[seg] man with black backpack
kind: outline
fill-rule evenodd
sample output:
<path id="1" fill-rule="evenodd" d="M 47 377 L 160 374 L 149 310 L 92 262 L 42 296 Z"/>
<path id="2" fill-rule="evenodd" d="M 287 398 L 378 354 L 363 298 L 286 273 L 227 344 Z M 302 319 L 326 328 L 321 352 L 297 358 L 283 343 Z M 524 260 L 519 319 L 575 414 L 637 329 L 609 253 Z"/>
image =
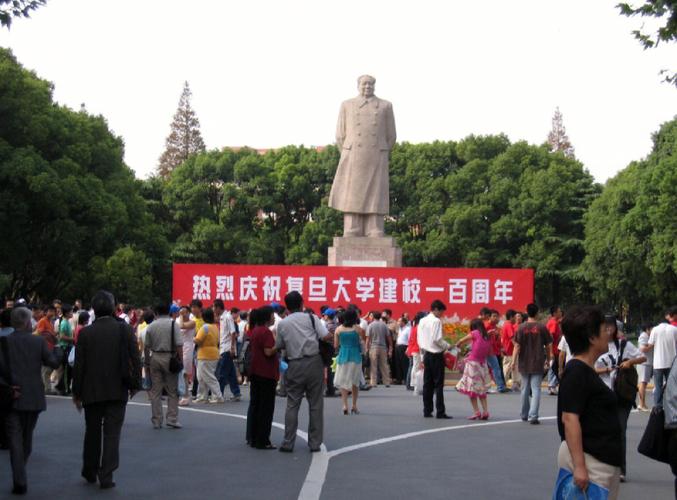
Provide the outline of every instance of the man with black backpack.
<path id="1" fill-rule="evenodd" d="M 631 409 L 635 404 L 635 398 L 637 390 L 637 374 L 635 365 L 643 363 L 646 359 L 636 346 L 622 336 L 621 331 L 615 315 L 610 314 L 605 316 L 605 325 L 609 335 L 608 352 L 600 357 L 595 364 L 595 369 L 605 384 L 616 393 L 618 404 L 618 414 L 622 432 L 622 441 L 623 457 L 621 469 L 621 483 L 626 480 L 626 436 L 627 424 Z M 629 377 L 635 377 L 629 381 Z"/>
<path id="2" fill-rule="evenodd" d="M 293 452 L 298 424 L 298 413 L 304 394 L 309 401 L 309 413 L 308 443 L 311 452 L 319 452 L 323 439 L 323 388 L 324 366 L 318 343 L 327 336 L 327 330 L 317 316 L 303 311 L 303 300 L 300 292 L 292 291 L 285 296 L 285 302 L 290 314 L 277 325 L 276 347 L 278 351 L 285 350 L 288 367 L 286 374 L 287 406 L 285 416 L 285 428 L 284 439 L 279 449 L 282 452 Z"/>

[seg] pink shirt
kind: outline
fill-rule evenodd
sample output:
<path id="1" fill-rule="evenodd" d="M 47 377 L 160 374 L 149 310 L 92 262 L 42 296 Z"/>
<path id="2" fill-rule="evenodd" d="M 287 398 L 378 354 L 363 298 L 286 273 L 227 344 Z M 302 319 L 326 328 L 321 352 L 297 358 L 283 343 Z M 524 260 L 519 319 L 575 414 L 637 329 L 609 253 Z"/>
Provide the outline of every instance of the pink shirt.
<path id="1" fill-rule="evenodd" d="M 482 364 L 486 362 L 486 358 L 492 353 L 492 347 L 490 338 L 486 339 L 483 338 L 481 333 L 477 330 L 473 330 L 471 333 L 472 339 L 472 344 L 471 351 L 467 359 L 468 360 L 477 362 Z"/>

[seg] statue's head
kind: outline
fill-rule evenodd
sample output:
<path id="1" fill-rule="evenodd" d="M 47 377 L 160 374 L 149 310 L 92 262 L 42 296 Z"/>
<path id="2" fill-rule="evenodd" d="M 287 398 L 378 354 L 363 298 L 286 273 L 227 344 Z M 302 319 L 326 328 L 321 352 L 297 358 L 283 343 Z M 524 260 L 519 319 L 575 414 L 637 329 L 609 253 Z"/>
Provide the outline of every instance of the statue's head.
<path id="1" fill-rule="evenodd" d="M 358 78 L 358 89 L 361 96 L 366 97 L 372 97 L 374 94 L 375 85 L 375 81 L 376 81 L 374 77 L 369 75 L 363 75 Z"/>

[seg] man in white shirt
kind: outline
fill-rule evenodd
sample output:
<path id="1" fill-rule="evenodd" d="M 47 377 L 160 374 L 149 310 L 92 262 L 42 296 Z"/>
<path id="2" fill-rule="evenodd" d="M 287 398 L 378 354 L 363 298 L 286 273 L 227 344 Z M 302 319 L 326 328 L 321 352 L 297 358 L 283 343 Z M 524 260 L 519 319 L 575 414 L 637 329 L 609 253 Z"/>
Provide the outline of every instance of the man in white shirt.
<path id="1" fill-rule="evenodd" d="M 424 411 L 424 417 L 429 418 L 433 417 L 433 394 L 435 395 L 436 405 L 436 419 L 448 419 L 453 418 L 446 414 L 443 391 L 444 387 L 444 374 L 445 366 L 443 353 L 451 347 L 443 338 L 441 318 L 447 307 L 439 300 L 434 300 L 431 305 L 431 312 L 419 322 L 417 340 L 423 357 L 424 371 L 423 399 Z"/>
<path id="2" fill-rule="evenodd" d="M 677 306 L 673 306 L 667 311 L 666 318 L 669 323 L 662 323 L 653 328 L 650 334 L 648 345 L 642 349 L 645 353 L 653 349 L 654 395 L 654 406 L 662 406 L 663 396 L 663 387 L 666 382 L 673 362 L 677 354 Z"/>
<path id="3" fill-rule="evenodd" d="M 237 373 L 234 362 L 237 355 L 236 351 L 237 347 L 237 331 L 234 320 L 234 315 L 239 314 L 239 310 L 235 308 L 230 311 L 224 311 L 224 305 L 222 299 L 216 299 L 213 305 L 215 316 L 220 318 L 219 346 L 220 358 L 216 370 L 216 374 L 219 384 L 222 394 L 227 383 L 232 394 L 230 401 L 240 401 L 241 397 L 240 390 L 237 379 Z"/>

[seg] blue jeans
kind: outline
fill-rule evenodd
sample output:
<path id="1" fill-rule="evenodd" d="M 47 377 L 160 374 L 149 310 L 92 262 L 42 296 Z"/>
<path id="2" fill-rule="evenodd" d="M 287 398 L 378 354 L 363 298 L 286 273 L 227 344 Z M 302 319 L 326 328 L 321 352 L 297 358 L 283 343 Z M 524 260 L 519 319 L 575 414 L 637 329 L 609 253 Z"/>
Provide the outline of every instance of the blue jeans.
<path id="1" fill-rule="evenodd" d="M 240 389 L 237 380 L 237 374 L 233 360 L 229 352 L 222 353 L 216 369 L 216 375 L 222 394 L 227 383 L 228 384 L 231 392 L 234 396 L 240 396 Z"/>
<path id="2" fill-rule="evenodd" d="M 654 383 L 653 397 L 654 399 L 654 406 L 662 406 L 663 396 L 663 386 L 667 383 L 670 368 L 664 369 L 653 369 Z"/>
<path id="3" fill-rule="evenodd" d="M 556 389 L 559 384 L 559 377 L 556 371 L 558 368 L 558 361 L 555 357 L 551 363 L 550 367 L 547 374 L 548 378 L 548 388 L 552 390 Z"/>
<path id="4" fill-rule="evenodd" d="M 538 419 L 539 415 L 540 400 L 541 394 L 541 385 L 543 377 L 543 373 L 535 373 L 529 374 L 525 373 L 521 373 L 522 380 L 521 391 L 521 413 L 520 415 L 523 420 L 533 420 Z"/>
<path id="5" fill-rule="evenodd" d="M 493 355 L 487 356 L 487 363 L 491 370 L 493 374 L 494 379 L 496 383 L 498 391 L 504 391 L 506 388 L 501 369 L 498 362 L 497 356 Z"/>

